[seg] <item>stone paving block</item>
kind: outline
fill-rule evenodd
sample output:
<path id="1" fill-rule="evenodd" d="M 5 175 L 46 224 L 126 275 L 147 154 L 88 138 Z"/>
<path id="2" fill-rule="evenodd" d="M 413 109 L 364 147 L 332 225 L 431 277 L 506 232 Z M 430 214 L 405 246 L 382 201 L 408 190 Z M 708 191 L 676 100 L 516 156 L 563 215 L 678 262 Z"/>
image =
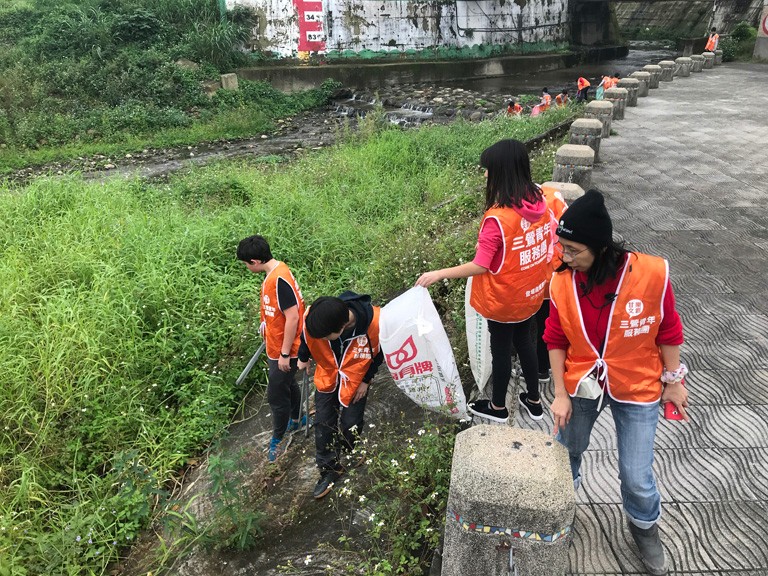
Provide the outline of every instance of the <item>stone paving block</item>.
<path id="1" fill-rule="evenodd" d="M 727 501 L 725 502 L 699 502 L 687 504 L 669 505 L 670 510 L 673 506 L 677 509 L 663 520 L 665 535 L 672 531 L 670 541 L 678 550 L 687 552 L 675 566 L 677 570 L 683 570 L 695 567 L 699 569 L 708 568 L 724 571 L 737 571 L 754 569 L 765 574 L 768 569 L 768 533 L 763 529 L 768 523 L 768 510 L 764 503 Z"/>
<path id="2" fill-rule="evenodd" d="M 600 522 L 602 518 L 595 515 L 593 507 L 580 505 L 577 509 L 574 525 L 573 542 L 569 551 L 569 573 L 582 575 L 593 574 L 621 574 L 621 567 L 612 549 L 611 543 L 606 537 Z"/>
<path id="3" fill-rule="evenodd" d="M 697 518 L 683 517 L 686 509 L 680 510 L 679 505 L 666 505 L 659 525 L 662 541 L 666 550 L 671 573 L 687 572 L 696 569 L 714 570 L 718 568 L 713 557 L 708 552 L 707 547 L 701 546 L 699 538 L 690 538 L 690 534 L 700 534 Z M 624 574 L 647 574 L 637 554 L 637 550 L 626 525 L 626 521 L 621 506 L 617 504 L 610 505 L 595 505 L 594 510 L 613 545 L 613 549 Z M 676 515 L 670 512 L 675 509 Z"/>
<path id="4" fill-rule="evenodd" d="M 748 382 L 753 381 L 752 372 L 727 370 L 707 369 L 699 368 L 690 372 L 686 380 L 686 384 L 689 391 L 689 397 L 692 404 L 698 407 L 708 405 L 748 405 L 747 396 L 741 393 L 734 385 L 735 380 L 740 380 L 745 384 L 743 389 L 749 389 Z M 688 349 L 684 344 L 682 354 L 683 360 L 686 360 Z M 686 318 L 685 324 L 686 328 L 689 324 Z"/>
<path id="5" fill-rule="evenodd" d="M 675 292 L 680 294 L 689 293 L 703 293 L 707 294 L 720 293 L 731 293 L 733 292 L 724 281 L 718 278 L 701 274 L 693 275 L 678 275 L 673 279 Z"/>
<path id="6" fill-rule="evenodd" d="M 741 406 L 736 410 L 729 406 L 702 406 L 690 412 L 691 422 L 681 427 L 679 421 L 660 420 L 659 427 L 665 429 L 665 433 L 659 433 L 657 440 L 657 447 L 671 449 L 680 447 L 679 440 L 684 445 L 694 449 L 718 447 L 723 448 L 757 448 L 765 446 L 768 435 L 768 423 L 759 419 L 760 415 L 753 406 Z M 669 438 L 670 434 L 672 426 L 675 426 L 675 438 Z"/>

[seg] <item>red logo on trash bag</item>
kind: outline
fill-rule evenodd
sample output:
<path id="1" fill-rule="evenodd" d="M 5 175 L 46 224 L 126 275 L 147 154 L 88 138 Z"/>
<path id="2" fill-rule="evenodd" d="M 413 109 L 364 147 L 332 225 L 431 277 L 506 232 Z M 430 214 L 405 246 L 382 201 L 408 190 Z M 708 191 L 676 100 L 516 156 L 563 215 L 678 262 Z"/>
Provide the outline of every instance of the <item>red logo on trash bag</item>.
<path id="1" fill-rule="evenodd" d="M 417 355 L 418 351 L 413 340 L 413 336 L 410 336 L 397 351 L 386 355 L 386 362 L 391 370 L 397 370 L 404 364 L 414 359 Z"/>

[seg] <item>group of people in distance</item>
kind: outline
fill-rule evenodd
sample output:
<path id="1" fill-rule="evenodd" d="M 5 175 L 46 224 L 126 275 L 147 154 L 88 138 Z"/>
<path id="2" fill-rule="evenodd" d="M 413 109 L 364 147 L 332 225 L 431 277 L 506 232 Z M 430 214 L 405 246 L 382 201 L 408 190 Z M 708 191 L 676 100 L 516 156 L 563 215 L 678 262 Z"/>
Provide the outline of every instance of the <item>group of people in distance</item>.
<path id="1" fill-rule="evenodd" d="M 538 103 L 531 108 L 530 115 L 535 116 L 550 109 L 552 102 L 552 97 L 547 87 L 544 87 Z M 512 98 L 508 103 L 506 113 L 510 116 L 522 116 L 524 110 L 517 98 Z M 556 95 L 555 100 L 556 105 L 561 107 L 566 106 L 569 102 L 568 90 L 564 88 L 561 92 Z"/>
<path id="2" fill-rule="evenodd" d="M 539 386 L 553 382 L 555 395 L 550 407 L 557 439 L 568 450 L 575 490 L 582 484 L 581 463 L 596 419 L 608 405 L 616 428 L 621 496 L 630 531 L 649 574 L 667 574 L 667 560 L 659 537 L 660 497 L 653 470 L 654 441 L 661 402 L 669 403 L 687 420 L 688 395 L 683 383 L 688 370 L 679 359 L 683 333 L 665 259 L 629 250 L 613 240 L 613 226 L 601 192 L 591 189 L 567 206 L 558 190 L 533 183 L 528 153 L 522 142 L 506 139 L 483 150 L 479 162 L 485 169 L 485 211 L 479 230 L 474 259 L 463 264 L 422 273 L 415 285 L 427 287 L 437 282 L 473 276 L 469 303 L 488 320 L 492 361 L 492 398 L 476 400 L 467 405 L 472 415 L 504 424 L 510 418 L 506 400 L 514 353 L 518 357 L 526 387 L 517 400 L 530 418 L 540 421 L 545 413 Z M 344 470 L 339 450 L 353 447 L 355 426 L 359 432 L 371 379 L 383 358 L 378 342 L 378 308 L 371 305 L 370 298 L 345 291 L 339 298 L 321 297 L 304 313 L 299 287 L 285 264 L 274 259 L 262 237 L 254 236 L 241 241 L 237 255 L 251 271 L 267 273 L 261 292 L 261 310 L 270 366 L 268 392 L 274 426 L 268 457 L 273 460 L 284 450 L 286 430 L 298 429 L 298 388 L 292 378 L 296 370 L 305 368 L 310 357 L 316 361 L 316 459 L 321 475 L 314 492 L 315 499 L 324 497 Z"/>

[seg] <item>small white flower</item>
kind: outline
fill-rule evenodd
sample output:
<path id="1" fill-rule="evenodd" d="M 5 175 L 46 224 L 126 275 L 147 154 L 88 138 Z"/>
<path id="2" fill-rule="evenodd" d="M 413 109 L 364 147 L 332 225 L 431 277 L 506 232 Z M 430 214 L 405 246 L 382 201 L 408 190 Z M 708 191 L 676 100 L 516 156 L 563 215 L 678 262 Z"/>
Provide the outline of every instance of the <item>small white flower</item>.
<path id="1" fill-rule="evenodd" d="M 307 555 L 304 560 L 305 565 L 309 565 L 312 561 L 312 555 Z"/>
<path id="2" fill-rule="evenodd" d="M 421 429 L 418 431 L 418 435 L 421 436 L 425 434 L 427 432 L 423 429 Z"/>
<path id="3" fill-rule="evenodd" d="M 390 462 L 393 467 L 398 467 L 399 465 L 398 461 L 392 458 Z"/>
<path id="4" fill-rule="evenodd" d="M 365 495 L 361 495 L 359 498 L 359 502 L 362 503 L 364 503 L 366 501 L 366 497 Z"/>
<path id="5" fill-rule="evenodd" d="M 415 460 L 416 458 L 416 453 L 411 453 L 413 454 L 409 454 L 411 455 L 409 456 L 411 460 Z"/>

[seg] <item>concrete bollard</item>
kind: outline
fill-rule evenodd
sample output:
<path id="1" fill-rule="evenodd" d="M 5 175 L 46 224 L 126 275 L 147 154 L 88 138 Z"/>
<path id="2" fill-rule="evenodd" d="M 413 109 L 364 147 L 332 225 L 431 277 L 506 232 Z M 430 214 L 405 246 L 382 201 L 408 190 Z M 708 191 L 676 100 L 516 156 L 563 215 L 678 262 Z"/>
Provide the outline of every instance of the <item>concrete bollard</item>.
<path id="1" fill-rule="evenodd" d="M 599 152 L 603 126 L 599 120 L 590 118 L 581 118 L 576 120 L 572 123 L 569 131 L 570 135 L 569 143 L 577 145 L 586 145 L 593 149 L 594 153 L 594 162 L 599 162 Z"/>
<path id="2" fill-rule="evenodd" d="M 546 187 L 555 188 L 566 202 L 570 204 L 571 202 L 584 195 L 585 191 L 579 185 L 565 182 L 547 181 L 542 184 L 542 187 Z"/>
<path id="3" fill-rule="evenodd" d="M 613 115 L 613 103 L 606 100 L 595 100 L 588 103 L 584 110 L 584 118 L 593 118 L 599 120 L 602 125 L 602 139 L 610 138 L 610 133 Z"/>
<path id="4" fill-rule="evenodd" d="M 647 97 L 649 93 L 650 73 L 645 71 L 636 71 L 629 76 L 639 81 L 639 86 L 637 94 L 638 97 Z"/>
<path id="5" fill-rule="evenodd" d="M 609 89 L 604 92 L 604 99 L 613 103 L 613 120 L 623 120 L 625 111 L 628 94 L 627 89 L 615 87 Z"/>
<path id="6" fill-rule="evenodd" d="M 660 77 L 662 70 L 660 66 L 651 64 L 644 66 L 643 70 L 651 74 L 651 77 L 649 83 L 649 89 L 655 89 L 659 88 L 659 83 Z"/>
<path id="7" fill-rule="evenodd" d="M 704 65 L 705 59 L 703 55 L 698 54 L 694 54 L 690 56 L 692 61 L 692 65 L 691 72 L 698 73 L 702 72 Z"/>
<path id="8" fill-rule="evenodd" d="M 618 81 L 617 87 L 626 89 L 628 93 L 627 96 L 626 107 L 636 107 L 637 105 L 638 96 L 640 81 L 633 78 L 623 78 Z"/>
<path id="9" fill-rule="evenodd" d="M 672 82 L 674 73 L 677 65 L 674 61 L 664 60 L 658 63 L 661 68 L 660 82 Z"/>
<path id="10" fill-rule="evenodd" d="M 541 432 L 510 427 L 476 425 L 456 435 L 447 508 L 441 576 L 499 576 L 513 574 L 532 576 L 548 576 L 563 575 L 568 567 L 568 553 L 576 505 L 567 451 L 549 435 Z"/>
<path id="11" fill-rule="evenodd" d="M 704 65 L 703 69 L 712 69 L 714 66 L 715 54 L 712 52 L 705 52 L 701 55 L 705 58 Z"/>
<path id="12" fill-rule="evenodd" d="M 239 84 L 237 75 L 234 73 L 221 74 L 221 83 L 223 89 L 236 91 L 239 90 Z"/>
<path id="13" fill-rule="evenodd" d="M 723 51 L 720 49 L 716 49 L 714 52 L 715 56 L 714 63 L 715 67 L 722 64 L 723 56 Z"/>
<path id="14" fill-rule="evenodd" d="M 692 60 L 688 57 L 679 57 L 674 61 L 677 65 L 678 72 L 678 76 L 683 77 L 689 77 L 692 65 Z"/>
<path id="15" fill-rule="evenodd" d="M 560 147 L 556 152 L 552 180 L 577 184 L 587 191 L 591 185 L 591 176 L 595 158 L 595 151 L 590 147 L 585 145 L 567 144 Z"/>

